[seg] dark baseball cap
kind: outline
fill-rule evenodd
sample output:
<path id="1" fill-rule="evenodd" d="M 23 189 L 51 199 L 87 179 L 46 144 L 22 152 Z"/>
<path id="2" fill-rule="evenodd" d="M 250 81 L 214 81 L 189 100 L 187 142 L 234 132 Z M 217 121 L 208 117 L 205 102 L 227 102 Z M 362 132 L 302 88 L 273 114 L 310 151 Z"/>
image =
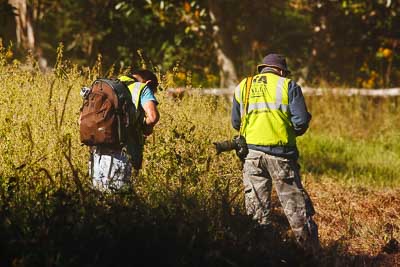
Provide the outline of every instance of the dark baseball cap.
<path id="1" fill-rule="evenodd" d="M 273 54 L 268 54 L 268 55 L 264 57 L 262 63 L 257 66 L 257 69 L 259 73 L 261 72 L 264 67 L 275 67 L 280 69 L 288 73 L 289 74 L 290 72 L 287 67 L 287 65 L 285 57 L 283 55 L 279 54 L 271 53 Z"/>

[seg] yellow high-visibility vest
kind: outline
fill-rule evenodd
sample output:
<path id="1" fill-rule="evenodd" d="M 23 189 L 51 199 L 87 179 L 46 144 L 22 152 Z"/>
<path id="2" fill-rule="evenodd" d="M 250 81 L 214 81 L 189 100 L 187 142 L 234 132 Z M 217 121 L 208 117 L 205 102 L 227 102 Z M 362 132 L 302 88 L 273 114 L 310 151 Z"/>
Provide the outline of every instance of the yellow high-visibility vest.
<path id="1" fill-rule="evenodd" d="M 282 77 L 272 73 L 262 73 L 253 77 L 248 98 L 247 112 L 244 111 L 244 102 L 246 98 L 246 79 L 243 79 L 235 91 L 235 99 L 240 105 L 240 109 L 241 117 L 245 116 L 242 120 L 242 134 L 245 136 L 247 144 L 266 146 L 296 146 L 296 138 L 290 118 L 288 90 L 290 79 Z"/>
<path id="2" fill-rule="evenodd" d="M 132 135 L 128 140 L 128 150 L 131 150 L 131 145 L 130 147 L 131 142 L 135 142 L 141 145 L 145 144 L 144 143 L 144 140 L 142 122 L 138 120 L 143 118 L 144 114 L 141 113 L 144 111 L 140 111 L 139 107 L 140 103 L 140 97 L 142 92 L 146 85 L 145 83 L 138 82 L 132 78 L 127 76 L 121 76 L 117 78 L 126 84 L 130 92 L 132 97 L 132 101 L 134 105 L 136 110 L 134 118 L 132 123 L 137 126 L 132 129 Z"/>
<path id="3" fill-rule="evenodd" d="M 147 84 L 135 81 L 133 78 L 123 75 L 125 76 L 122 76 L 118 77 L 119 80 L 127 84 L 129 86 L 127 86 L 130 92 L 132 97 L 132 101 L 135 106 L 136 110 L 138 110 L 140 102 L 140 97 L 141 93 L 146 85 Z"/>

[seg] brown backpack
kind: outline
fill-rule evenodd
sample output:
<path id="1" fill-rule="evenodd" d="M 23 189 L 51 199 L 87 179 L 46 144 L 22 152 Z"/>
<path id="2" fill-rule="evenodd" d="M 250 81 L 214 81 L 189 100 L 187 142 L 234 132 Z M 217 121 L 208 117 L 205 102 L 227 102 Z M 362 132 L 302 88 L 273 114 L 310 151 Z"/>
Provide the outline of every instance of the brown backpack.
<path id="1" fill-rule="evenodd" d="M 127 141 L 128 129 L 134 117 L 135 110 L 129 90 L 125 84 L 119 80 L 115 79 L 98 79 L 93 82 L 92 86 L 83 93 L 84 100 L 81 109 L 80 134 L 80 139 L 83 144 L 90 146 L 97 146 L 101 145 L 112 146 L 118 146 L 122 147 Z"/>

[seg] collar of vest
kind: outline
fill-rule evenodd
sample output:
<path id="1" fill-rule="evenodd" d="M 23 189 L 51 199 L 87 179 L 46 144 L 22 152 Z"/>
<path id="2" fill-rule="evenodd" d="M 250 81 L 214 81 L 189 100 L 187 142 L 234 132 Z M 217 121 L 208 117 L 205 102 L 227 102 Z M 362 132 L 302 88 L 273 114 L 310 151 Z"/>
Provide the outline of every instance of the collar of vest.
<path id="1" fill-rule="evenodd" d="M 268 67 L 264 67 L 260 73 L 261 74 L 272 73 L 282 77 L 279 72 L 272 68 Z"/>
<path id="2" fill-rule="evenodd" d="M 138 82 L 138 80 L 131 76 L 125 75 L 121 75 L 123 76 L 119 76 L 118 79 L 122 82 L 126 84 L 128 86 L 133 83 Z"/>

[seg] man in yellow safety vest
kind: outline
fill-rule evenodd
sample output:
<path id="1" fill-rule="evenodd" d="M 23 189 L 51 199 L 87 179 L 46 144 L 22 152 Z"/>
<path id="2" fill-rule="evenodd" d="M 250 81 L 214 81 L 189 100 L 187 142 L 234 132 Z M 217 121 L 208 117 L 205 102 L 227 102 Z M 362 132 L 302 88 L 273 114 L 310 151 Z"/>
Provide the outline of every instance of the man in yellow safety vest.
<path id="1" fill-rule="evenodd" d="M 242 80 L 235 90 L 232 111 L 232 125 L 247 141 L 248 153 L 244 158 L 243 177 L 246 211 L 261 225 L 266 226 L 270 225 L 271 193 L 273 181 L 276 191 L 297 241 L 304 248 L 314 253 L 319 249 L 318 228 L 312 217 L 315 212 L 311 201 L 301 182 L 300 175 L 300 168 L 297 161 L 299 155 L 296 144 L 296 137 L 304 134 L 308 127 L 311 117 L 307 109 L 300 86 L 287 77 L 290 73 L 287 67 L 285 56 L 278 54 L 268 54 L 257 68 L 259 74 Z"/>

